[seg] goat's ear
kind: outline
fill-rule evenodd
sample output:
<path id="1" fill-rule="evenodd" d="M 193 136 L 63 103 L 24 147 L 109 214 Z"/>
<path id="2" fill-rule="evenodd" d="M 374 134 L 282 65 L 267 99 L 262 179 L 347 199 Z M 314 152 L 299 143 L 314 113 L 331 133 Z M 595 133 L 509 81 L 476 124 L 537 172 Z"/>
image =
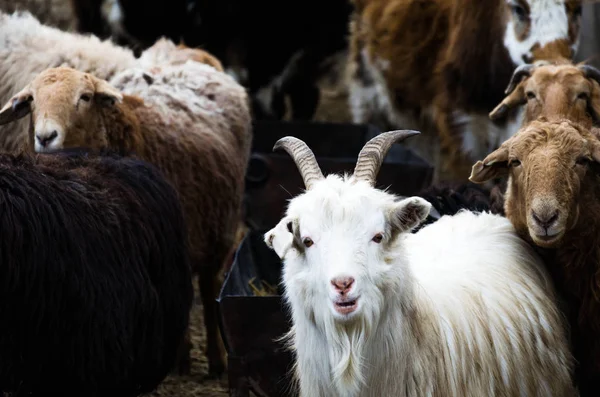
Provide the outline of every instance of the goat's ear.
<path id="1" fill-rule="evenodd" d="M 515 107 L 525 104 L 527 101 L 526 99 L 524 85 L 526 80 L 522 81 L 524 82 L 519 83 L 515 89 L 505 97 L 503 101 L 492 110 L 489 114 L 489 118 L 494 121 L 500 120 L 506 117 L 510 110 Z"/>
<path id="2" fill-rule="evenodd" d="M 32 92 L 28 86 L 11 98 L 0 111 L 0 125 L 3 125 L 19 119 L 30 113 L 31 109 L 31 103 L 33 100 Z"/>
<path id="3" fill-rule="evenodd" d="M 489 180 L 505 175 L 508 171 L 508 155 L 509 153 L 508 146 L 505 141 L 498 149 L 491 153 L 482 161 L 478 161 L 473 165 L 471 174 L 469 180 L 474 183 L 483 183 Z"/>
<path id="4" fill-rule="evenodd" d="M 426 219 L 430 212 L 432 205 L 427 201 L 419 197 L 408 197 L 394 204 L 394 206 L 389 216 L 390 222 L 393 228 L 401 232 L 409 231 L 417 226 Z"/>
<path id="5" fill-rule="evenodd" d="M 588 106 L 588 112 L 589 112 L 594 124 L 600 124 L 600 87 L 599 83 L 592 79 L 592 91 L 589 99 Z"/>
<path id="6" fill-rule="evenodd" d="M 293 221 L 289 218 L 285 217 L 278 224 L 264 235 L 265 244 L 271 249 L 275 251 L 278 256 L 282 259 L 284 258 L 288 251 L 292 247 L 294 236 L 292 231 L 293 229 Z"/>
<path id="7" fill-rule="evenodd" d="M 95 88 L 95 99 L 101 104 L 105 106 L 113 106 L 115 103 L 122 102 L 123 96 L 121 92 L 117 89 L 108 83 L 107 81 L 95 78 L 94 80 Z"/>

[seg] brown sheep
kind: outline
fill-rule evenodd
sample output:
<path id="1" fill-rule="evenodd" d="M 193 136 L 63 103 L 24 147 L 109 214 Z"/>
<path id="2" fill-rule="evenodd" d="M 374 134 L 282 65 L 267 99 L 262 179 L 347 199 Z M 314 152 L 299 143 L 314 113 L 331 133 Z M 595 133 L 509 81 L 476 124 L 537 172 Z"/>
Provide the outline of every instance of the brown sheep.
<path id="1" fill-rule="evenodd" d="M 523 126 L 540 117 L 551 119 L 567 118 L 589 126 L 596 125 L 600 122 L 600 71 L 593 66 L 582 64 L 575 65 L 571 63 L 553 64 L 543 63 L 538 65 L 534 64 L 527 64 L 519 67 L 515 70 L 506 90 L 507 95 L 501 103 L 497 105 L 489 115 L 490 119 L 496 121 L 504 120 L 513 109 L 518 109 L 524 105 Z"/>
<path id="2" fill-rule="evenodd" d="M 600 168 L 600 142 L 587 127 L 569 120 L 548 121 L 542 118 L 531 122 L 484 159 L 473 166 L 470 180 L 479 184 L 496 177 L 508 176 L 508 186 L 505 196 L 505 213 L 521 237 L 538 247 L 547 258 L 547 264 L 558 290 L 567 304 L 575 356 L 579 364 L 578 379 L 581 396 L 592 395 L 597 396 L 600 385 L 600 203 L 600 177 L 597 172 Z"/>
<path id="3" fill-rule="evenodd" d="M 218 328 L 216 299 L 218 292 L 217 275 L 234 246 L 236 230 L 240 220 L 246 166 L 250 150 L 251 136 L 250 115 L 245 90 L 224 73 L 215 73 L 209 65 L 189 64 L 171 66 L 172 81 L 165 83 L 168 67 L 162 67 L 162 75 L 155 76 L 147 83 L 157 87 L 152 96 L 163 96 L 162 105 L 130 95 L 124 94 L 105 81 L 86 73 L 63 67 L 48 69 L 38 75 L 0 111 L 0 124 L 5 124 L 31 112 L 30 140 L 35 140 L 36 152 L 50 152 L 61 148 L 84 147 L 95 149 L 109 148 L 125 154 L 129 153 L 158 166 L 179 193 L 188 225 L 191 261 L 194 271 L 198 273 L 207 335 L 207 353 L 210 376 L 221 375 L 225 369 L 225 355 Z M 204 84 L 208 72 L 215 79 L 201 88 L 205 95 L 199 95 L 190 87 Z M 189 350 L 179 369 L 181 373 L 189 373 Z M 191 76 L 178 85 L 173 82 L 188 70 Z"/>
<path id="4" fill-rule="evenodd" d="M 357 8 L 352 16 L 348 72 L 350 81 L 350 105 L 354 122 L 378 124 L 382 129 L 410 128 L 425 131 L 428 139 L 413 143 L 421 156 L 436 164 L 436 180 L 444 177 L 462 181 L 468 177 L 473 162 L 498 146 L 518 129 L 518 125 L 497 126 L 486 117 L 489 111 L 500 101 L 514 68 L 524 63 L 541 60 L 571 59 L 577 49 L 581 11 L 581 0 L 427 0 L 352 0 Z"/>

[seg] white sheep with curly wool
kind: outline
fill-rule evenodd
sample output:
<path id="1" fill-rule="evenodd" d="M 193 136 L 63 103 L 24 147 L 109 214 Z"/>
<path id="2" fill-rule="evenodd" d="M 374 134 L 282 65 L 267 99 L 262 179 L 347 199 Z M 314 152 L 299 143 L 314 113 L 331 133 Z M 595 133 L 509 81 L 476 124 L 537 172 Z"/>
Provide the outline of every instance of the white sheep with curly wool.
<path id="1" fill-rule="evenodd" d="M 462 212 L 454 216 L 446 216 L 415 233 L 409 232 L 425 219 L 432 205 L 418 196 L 402 199 L 374 187 L 377 173 L 391 145 L 419 132 L 403 130 L 383 133 L 370 140 L 361 151 L 353 175 L 323 175 L 312 152 L 304 142 L 294 137 L 281 138 L 273 149 L 283 149 L 292 156 L 304 180 L 306 191 L 291 200 L 284 218 L 265 235 L 265 242 L 284 262 L 283 279 L 285 300 L 291 310 L 293 325 L 287 337 L 295 356 L 295 374 L 301 397 L 390 397 L 413 396 L 474 397 L 503 396 L 573 396 L 577 394 L 572 383 L 573 361 L 567 338 L 565 321 L 557 306 L 557 298 L 543 263 L 531 248 L 517 236 L 511 223 L 503 217 L 485 213 Z"/>

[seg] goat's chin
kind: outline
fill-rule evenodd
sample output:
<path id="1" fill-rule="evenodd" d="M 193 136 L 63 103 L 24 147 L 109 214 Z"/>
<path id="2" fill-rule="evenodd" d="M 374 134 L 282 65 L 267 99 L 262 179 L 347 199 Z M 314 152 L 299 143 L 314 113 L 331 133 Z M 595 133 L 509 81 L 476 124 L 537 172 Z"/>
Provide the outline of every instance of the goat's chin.
<path id="1" fill-rule="evenodd" d="M 356 298 L 352 299 L 347 299 L 342 301 L 338 300 L 332 300 L 330 304 L 331 313 L 335 322 L 340 323 L 346 323 L 356 321 L 361 315 L 361 304 L 360 299 Z"/>
<path id="2" fill-rule="evenodd" d="M 534 244 L 540 247 L 545 248 L 557 248 L 561 243 L 566 230 L 562 229 L 561 231 L 551 236 L 537 234 L 534 229 L 529 229 L 529 234 Z"/>

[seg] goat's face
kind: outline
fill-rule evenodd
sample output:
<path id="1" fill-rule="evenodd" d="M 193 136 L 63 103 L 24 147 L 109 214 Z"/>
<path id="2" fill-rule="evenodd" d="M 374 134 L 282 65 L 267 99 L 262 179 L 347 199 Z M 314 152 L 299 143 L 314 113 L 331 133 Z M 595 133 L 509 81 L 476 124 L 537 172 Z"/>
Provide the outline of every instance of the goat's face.
<path id="1" fill-rule="evenodd" d="M 582 0 L 505 0 L 507 22 L 504 37 L 504 44 L 515 64 L 519 65 L 540 59 L 571 58 L 576 52 L 579 42 L 579 37 Z"/>
<path id="2" fill-rule="evenodd" d="M 567 118 L 588 125 L 600 122 L 600 71 L 589 65 L 560 64 L 556 65 L 548 64 L 541 65 L 525 65 L 516 69 L 507 90 L 508 95 L 490 114 L 491 120 L 498 120 L 504 118 L 510 109 L 523 105 L 525 106 L 524 124 L 541 117 L 552 118 Z"/>
<path id="3" fill-rule="evenodd" d="M 285 295 L 295 316 L 302 315 L 321 329 L 331 329 L 332 324 L 357 322 L 364 325 L 374 325 L 390 299 L 397 299 L 402 290 L 403 265 L 401 244 L 403 233 L 418 225 L 429 213 L 431 205 L 421 198 L 412 198 L 396 201 L 394 196 L 374 188 L 374 179 L 391 144 L 419 133 L 415 131 L 389 131 L 373 138 L 361 149 L 353 176 L 344 178 L 334 175 L 324 177 L 312 152 L 305 143 L 296 138 L 286 137 L 279 140 L 273 149 L 283 148 L 292 156 L 302 175 L 307 191 L 290 202 L 286 215 L 277 226 L 265 234 L 265 241 L 284 262 Z"/>
<path id="4" fill-rule="evenodd" d="M 399 245 L 403 233 L 418 225 L 428 215 L 431 205 L 425 200 L 415 197 L 395 202 L 393 196 L 373 188 L 364 182 L 353 183 L 331 174 L 307 192 L 293 199 L 290 204 L 286 215 L 277 226 L 266 234 L 265 240 L 285 262 L 283 278 L 286 288 L 286 294 L 293 308 L 300 309 L 318 325 L 327 324 L 332 317 L 336 322 L 366 321 L 372 324 L 378 317 L 388 299 L 402 288 L 396 275 L 402 271 L 401 249 Z"/>
<path id="5" fill-rule="evenodd" d="M 551 248 L 559 246 L 565 233 L 575 226 L 579 217 L 579 199 L 581 187 L 587 175 L 594 175 L 592 168 L 600 161 L 600 141 L 587 129 L 579 124 L 566 120 L 552 122 L 542 120 L 531 123 L 501 145 L 501 147 L 474 165 L 470 179 L 472 182 L 480 183 L 505 174 L 510 175 L 505 202 L 506 215 L 524 238 L 529 237 L 537 246 Z"/>
<path id="6" fill-rule="evenodd" d="M 65 67 L 47 69 L 41 73 L 26 87 L 12 98 L 0 111 L 0 124 L 5 124 L 31 113 L 31 131 L 35 152 L 50 152 L 64 147 L 83 146 L 93 148 L 101 148 L 107 145 L 105 130 L 99 113 L 105 108 L 114 106 L 116 102 L 123 100 L 120 92 L 103 80 L 98 79 L 89 74 Z"/>

